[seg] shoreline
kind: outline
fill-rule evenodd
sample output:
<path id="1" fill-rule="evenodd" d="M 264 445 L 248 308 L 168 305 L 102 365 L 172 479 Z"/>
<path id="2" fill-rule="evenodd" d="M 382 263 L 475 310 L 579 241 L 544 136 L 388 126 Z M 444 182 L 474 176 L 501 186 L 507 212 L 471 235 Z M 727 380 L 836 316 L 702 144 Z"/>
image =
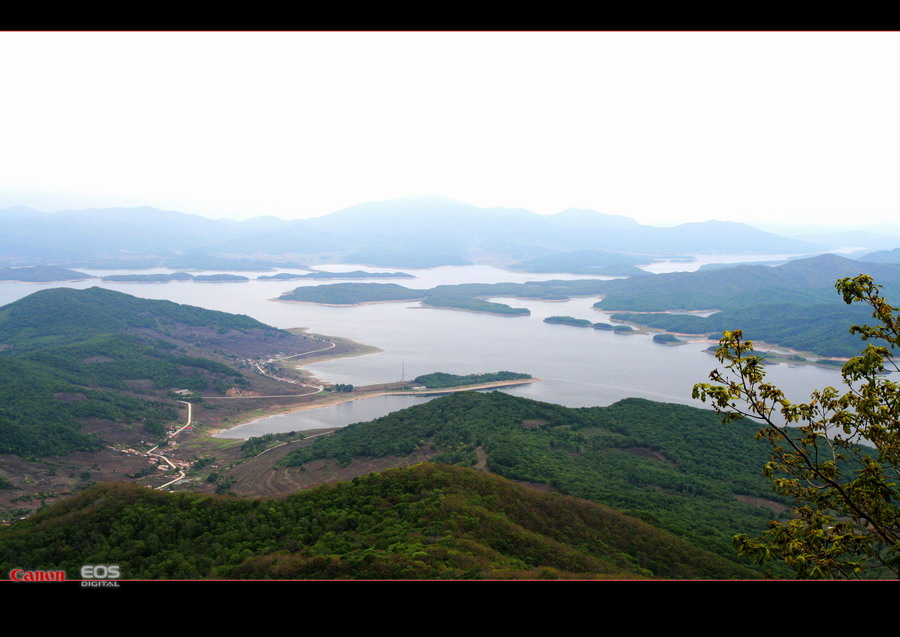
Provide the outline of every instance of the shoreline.
<path id="1" fill-rule="evenodd" d="M 300 354 L 296 358 L 290 357 L 276 361 L 284 365 L 290 365 L 303 379 L 303 385 L 312 384 L 320 382 L 313 374 L 304 368 L 305 366 L 334 360 L 384 352 L 381 348 L 360 343 L 346 337 L 336 337 L 310 332 L 308 327 L 296 327 L 283 330 L 292 334 L 307 336 L 350 346 L 350 351 L 335 353 L 330 349 Z M 213 437 L 220 432 L 252 422 L 261 418 L 290 413 L 297 410 L 328 406 L 333 402 L 313 399 L 295 406 L 280 406 L 285 409 L 281 412 L 278 407 L 267 408 L 263 406 L 256 409 L 246 409 L 247 415 L 240 414 L 236 417 L 241 421 L 235 424 L 221 425 L 206 425 L 205 434 L 209 437 Z M 244 396 L 237 398 L 251 400 L 262 397 L 253 396 Z M 214 400 L 224 398 L 223 396 L 207 397 Z M 323 392 L 308 394 L 312 396 L 320 396 Z M 249 412 L 265 412 L 251 416 Z M 285 394 L 284 398 L 291 397 Z"/>
<path id="2" fill-rule="evenodd" d="M 521 385 L 542 381 L 542 378 L 529 378 L 485 383 L 453 387 L 418 390 L 388 390 L 368 392 L 364 392 L 358 395 L 339 395 L 333 394 L 320 401 L 311 401 L 307 403 L 288 407 L 282 410 L 275 409 L 265 415 L 253 417 L 246 421 L 224 427 L 206 429 L 208 435 L 212 437 L 224 431 L 230 430 L 271 416 L 284 415 L 321 408 L 348 402 L 386 396 L 437 396 L 466 391 L 473 391 Z"/>
<path id="3" fill-rule="evenodd" d="M 279 359 L 275 362 L 299 359 L 303 360 L 295 360 L 290 364 L 295 365 L 295 369 L 299 369 L 308 364 L 313 364 L 343 358 L 353 357 L 384 352 L 384 350 L 375 346 L 363 344 L 346 337 L 332 336 L 309 332 L 309 328 L 302 327 L 298 328 L 288 328 L 283 330 L 296 335 L 300 335 L 349 346 L 351 350 L 347 352 L 332 353 L 329 349 L 304 353 Z"/>
<path id="4" fill-rule="evenodd" d="M 808 365 L 824 369 L 836 369 L 836 365 L 822 364 L 818 360 L 830 360 L 845 363 L 849 358 L 831 357 L 817 354 L 813 352 L 794 349 L 787 346 L 756 339 L 751 339 L 754 345 L 754 352 L 761 351 L 769 355 L 772 363 L 779 364 Z M 683 343 L 696 342 L 718 345 L 720 341 L 711 339 L 706 336 L 698 334 L 666 331 L 661 328 L 656 328 L 633 322 L 618 320 L 619 323 L 634 327 L 632 334 L 646 335 L 669 334 L 682 339 Z M 807 360 L 791 360 L 789 356 L 800 356 Z M 631 312 L 637 314 L 653 314 L 657 312 Z M 704 350 L 714 356 L 714 351 Z"/>
<path id="5" fill-rule="evenodd" d="M 474 310 L 467 308 L 460 308 L 449 306 L 437 306 L 424 303 L 424 297 L 413 299 L 400 299 L 373 301 L 364 301 L 344 304 L 326 303 L 315 301 L 305 301 L 276 298 L 267 300 L 275 302 L 309 304 L 330 307 L 349 308 L 368 305 L 395 303 L 417 303 L 420 305 L 407 309 L 429 309 L 450 310 L 505 317 L 529 316 L 532 314 L 515 314 L 496 312 L 485 310 Z"/>
<path id="6" fill-rule="evenodd" d="M 436 310 L 445 310 L 461 312 L 466 312 L 475 314 L 496 316 L 503 318 L 513 318 L 527 316 L 531 316 L 531 313 L 525 314 L 518 313 L 514 314 L 508 313 L 495 312 L 487 310 L 475 310 L 467 308 L 461 308 L 446 306 L 437 306 L 425 304 L 423 303 L 420 307 L 411 309 Z"/>

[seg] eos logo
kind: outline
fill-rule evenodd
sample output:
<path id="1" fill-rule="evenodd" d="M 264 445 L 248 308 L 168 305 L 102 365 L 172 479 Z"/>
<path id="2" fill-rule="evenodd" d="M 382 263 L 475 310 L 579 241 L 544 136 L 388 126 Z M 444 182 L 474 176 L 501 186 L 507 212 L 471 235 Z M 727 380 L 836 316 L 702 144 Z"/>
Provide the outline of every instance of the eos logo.
<path id="1" fill-rule="evenodd" d="M 120 575 L 119 565 L 84 565 L 81 569 L 81 578 L 87 580 L 119 579 Z"/>

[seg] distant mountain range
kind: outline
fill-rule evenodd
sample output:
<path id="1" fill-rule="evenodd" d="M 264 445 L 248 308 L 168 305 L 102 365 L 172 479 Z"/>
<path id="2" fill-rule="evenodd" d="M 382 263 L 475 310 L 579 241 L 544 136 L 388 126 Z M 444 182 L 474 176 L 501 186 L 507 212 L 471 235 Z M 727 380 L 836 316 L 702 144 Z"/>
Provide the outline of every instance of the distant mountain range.
<path id="1" fill-rule="evenodd" d="M 817 253 L 829 247 L 767 233 L 741 223 L 710 221 L 666 228 L 643 225 L 628 218 L 573 208 L 554 215 L 542 215 L 518 208 L 482 208 L 443 197 L 411 197 L 356 205 L 322 217 L 289 221 L 265 217 L 240 222 L 219 220 L 147 207 L 100 209 L 43 213 L 21 207 L 0 210 L 0 265 L 63 265 L 85 267 L 96 260 L 121 267 L 152 267 L 174 263 L 171 267 L 189 267 L 184 258 L 198 262 L 210 259 L 227 259 L 238 268 L 246 260 L 275 259 L 274 263 L 301 258 L 308 263 L 344 262 L 401 267 L 424 267 L 480 262 L 508 264 L 524 263 L 524 268 L 552 271 L 557 258 L 563 268 L 577 267 L 589 273 L 591 266 L 631 266 L 637 260 L 688 253 Z M 592 255 L 601 259 L 597 264 L 590 263 Z M 629 255 L 617 259 L 608 253 Z"/>
<path id="2" fill-rule="evenodd" d="M 895 248 L 891 250 L 883 250 L 870 253 L 862 257 L 867 261 L 881 263 L 900 263 L 900 248 Z"/>

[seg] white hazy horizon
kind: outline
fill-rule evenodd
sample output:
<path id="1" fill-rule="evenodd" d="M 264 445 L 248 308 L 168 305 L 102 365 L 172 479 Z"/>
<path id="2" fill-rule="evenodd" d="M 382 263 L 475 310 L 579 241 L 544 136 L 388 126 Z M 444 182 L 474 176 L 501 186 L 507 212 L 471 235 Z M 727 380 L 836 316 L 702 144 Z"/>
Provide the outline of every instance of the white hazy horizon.
<path id="1" fill-rule="evenodd" d="M 900 237 L 900 222 L 852 225 L 847 223 L 839 224 L 816 223 L 808 224 L 793 224 L 744 221 L 738 221 L 762 230 L 785 236 L 795 236 L 812 234 L 845 232 L 849 231 L 878 232 Z M 25 208 L 48 214 L 96 210 L 154 208 L 166 212 L 173 212 L 199 216 L 218 221 L 243 221 L 261 218 L 275 218 L 286 221 L 299 220 L 277 215 L 263 215 L 247 216 L 239 219 L 198 213 L 185 210 L 166 209 L 143 205 L 125 206 L 93 206 L 82 208 L 42 208 L 41 207 L 18 205 L 0 207 L 0 211 L 17 207 Z M 708 219 L 700 221 L 678 221 L 651 223 L 644 223 L 643 225 L 659 227 L 672 227 L 688 223 L 701 223 L 705 221 L 722 222 L 735 220 L 723 219 Z M 409 198 L 443 198 L 447 196 L 438 194 L 410 195 Z M 352 206 L 370 203 L 379 203 L 396 199 L 404 199 L 408 197 L 397 197 L 385 200 L 365 202 L 358 202 Z M 565 211 L 541 212 L 529 209 L 529 212 L 548 216 L 561 213 Z M 344 208 L 312 217 L 305 218 L 312 219 L 338 212 Z M 511 206 L 496 206 L 496 208 L 514 208 Z M 471 202 L 456 200 L 466 204 Z M 475 206 L 486 209 L 490 207 Z"/>
<path id="2" fill-rule="evenodd" d="M 150 206 L 213 218 L 242 219 L 271 215 L 289 220 L 321 216 L 355 204 L 420 194 L 439 194 L 481 207 L 524 208 L 544 215 L 580 207 L 660 226 L 716 219 L 760 225 L 870 226 L 899 219 L 894 182 L 900 171 L 900 87 L 893 79 L 900 54 L 900 33 L 5 33 L 0 35 L 4 97 L 0 104 L 4 152 L 0 158 L 0 209 L 19 205 L 41 210 Z"/>

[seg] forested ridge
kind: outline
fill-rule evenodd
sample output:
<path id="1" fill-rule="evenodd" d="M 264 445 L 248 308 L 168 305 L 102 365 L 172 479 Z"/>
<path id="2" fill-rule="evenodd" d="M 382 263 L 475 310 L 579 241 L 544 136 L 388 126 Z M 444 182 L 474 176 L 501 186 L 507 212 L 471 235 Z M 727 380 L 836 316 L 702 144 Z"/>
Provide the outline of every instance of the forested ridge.
<path id="1" fill-rule="evenodd" d="M 283 465 L 301 467 L 312 460 L 328 458 L 346 466 L 356 457 L 403 457 L 423 448 L 434 451 L 433 461 L 475 467 L 480 452 L 486 457 L 486 469 L 508 478 L 547 485 L 558 491 L 605 504 L 677 534 L 702 547 L 733 559 L 731 537 L 736 533 L 763 530 L 774 513 L 786 507 L 759 471 L 769 458 L 767 445 L 755 440 L 756 426 L 745 422 L 723 428 L 720 417 L 710 411 L 637 399 L 626 399 L 608 407 L 572 409 L 493 392 L 456 394 L 384 416 L 370 422 L 351 425 L 287 456 Z M 747 503 L 755 499 L 766 506 Z"/>
<path id="2" fill-rule="evenodd" d="M 859 354 L 859 338 L 848 333 L 850 325 L 867 323 L 871 316 L 863 308 L 835 302 L 803 305 L 793 303 L 765 304 L 718 312 L 707 317 L 679 314 L 649 314 L 619 313 L 611 315 L 614 320 L 625 321 L 677 333 L 708 335 L 717 340 L 724 331 L 740 328 L 748 339 L 785 346 L 796 350 L 812 352 L 822 356 L 849 357 Z"/>
<path id="3" fill-rule="evenodd" d="M 826 356 L 849 357 L 859 353 L 859 340 L 848 332 L 851 325 L 864 323 L 871 317 L 863 308 L 844 304 L 835 292 L 834 283 L 838 278 L 857 275 L 862 270 L 873 273 L 884 284 L 887 295 L 900 296 L 900 265 L 864 263 L 828 254 L 789 262 L 780 266 L 746 265 L 694 272 L 680 272 L 608 282 L 603 299 L 593 306 L 604 311 L 621 311 L 612 318 L 672 332 L 710 335 L 717 340 L 725 330 L 741 329 L 747 338 Z M 661 313 L 669 310 L 721 310 L 707 317 Z"/>
<path id="4" fill-rule="evenodd" d="M 178 418 L 175 408 L 160 401 L 171 388 L 220 391 L 247 383 L 234 362 L 237 350 L 249 341 L 272 348 L 290 343 L 304 345 L 305 340 L 246 317 L 163 301 L 151 301 L 97 287 L 84 290 L 64 289 L 43 290 L 0 308 L 0 431 L 0 452 L 30 457 L 61 455 L 73 450 L 91 451 L 101 446 L 98 437 L 82 433 L 80 421 L 86 418 L 108 419 L 140 427 L 152 436 L 160 436 L 164 424 Z"/>
<path id="5" fill-rule="evenodd" d="M 163 424 L 178 419 L 177 411 L 167 404 L 110 391 L 92 390 L 65 380 L 66 375 L 51 368 L 28 361 L 0 358 L 0 453 L 34 457 L 60 455 L 72 450 L 91 451 L 100 448 L 101 442 L 97 436 L 82 433 L 79 420 L 86 417 L 107 419 L 136 424 L 152 435 L 161 433 Z M 72 396 L 75 400 L 60 400 L 55 397 L 61 395 Z"/>
<path id="6" fill-rule="evenodd" d="M 854 276 L 864 269 L 883 282 L 889 295 L 893 291 L 900 291 L 900 265 L 865 263 L 829 254 L 824 254 L 815 257 L 795 260 L 776 267 L 761 265 L 741 265 L 719 269 L 669 273 L 604 282 L 604 299 L 595 306 L 604 310 L 641 311 L 732 309 L 749 307 L 758 303 L 817 303 L 837 301 L 833 284 L 839 277 Z"/>
<path id="7" fill-rule="evenodd" d="M 150 300 L 95 287 L 84 290 L 61 288 L 40 291 L 0 308 L 0 343 L 11 345 L 20 350 L 80 341 L 92 336 L 142 329 L 165 333 L 177 324 L 196 327 L 205 326 L 238 330 L 256 329 L 279 331 L 247 316 L 231 314 L 162 300 Z"/>
<path id="8" fill-rule="evenodd" d="M 102 483 L 0 532 L 0 569 L 64 569 L 72 578 L 84 563 L 119 563 L 123 578 L 436 578 L 449 579 L 508 578 L 754 578 L 754 572 L 692 546 L 678 538 L 601 505 L 559 495 L 536 492 L 496 476 L 459 467 L 425 464 L 371 475 L 274 500 L 161 493 L 131 484 Z"/>

